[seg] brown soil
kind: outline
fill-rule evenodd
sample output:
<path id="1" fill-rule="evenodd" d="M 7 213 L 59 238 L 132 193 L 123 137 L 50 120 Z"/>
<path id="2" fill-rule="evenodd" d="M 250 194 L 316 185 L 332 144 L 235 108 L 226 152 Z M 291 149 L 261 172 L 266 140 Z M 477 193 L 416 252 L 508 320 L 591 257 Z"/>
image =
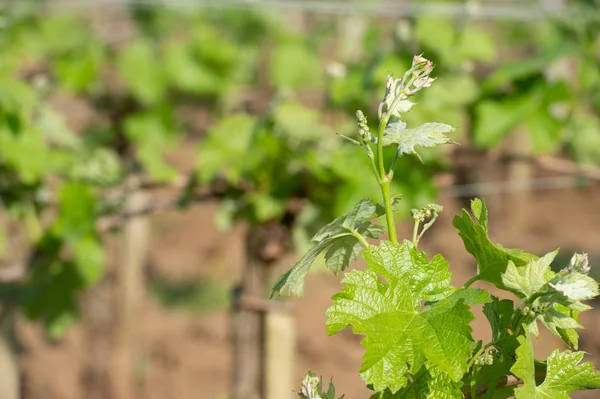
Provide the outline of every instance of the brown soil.
<path id="1" fill-rule="evenodd" d="M 164 309 L 153 300 L 147 298 L 139 315 L 139 371 L 138 376 L 139 398 L 156 399 L 221 399 L 227 396 L 230 365 L 229 321 L 227 310 L 218 310 L 201 316 Z M 532 194 L 522 230 L 516 234 L 507 215 L 510 197 L 501 195 L 488 198 L 493 239 L 507 247 L 520 247 L 540 255 L 561 245 L 565 255 L 579 250 L 597 254 L 600 241 L 600 188 L 596 187 L 577 191 L 565 190 L 539 192 Z M 241 274 L 244 226 L 240 226 L 231 232 L 218 231 L 212 222 L 216 204 L 206 204 L 181 213 L 171 213 L 153 217 L 153 234 L 148 263 L 154 273 L 177 280 L 209 277 L 235 283 Z M 363 351 L 360 345 L 360 338 L 346 331 L 332 337 L 326 336 L 324 311 L 331 303 L 331 295 L 338 290 L 341 276 L 313 272 L 308 279 L 305 298 L 296 300 L 297 353 L 296 382 L 309 368 L 327 379 L 332 376 L 339 391 L 349 399 L 368 398 L 369 394 L 358 374 Z M 83 369 L 88 353 L 85 329 L 81 323 L 70 330 L 61 342 L 53 345 L 44 339 L 39 327 L 20 319 L 18 331 L 24 350 L 22 357 L 27 399 L 77 399 L 89 397 L 83 389 Z M 449 260 L 454 274 L 454 285 L 463 284 L 472 274 L 476 265 L 465 250 L 450 221 L 460 208 L 458 200 L 442 199 L 445 210 L 440 219 L 424 239 L 421 248 L 429 253 L 440 253 Z M 582 333 L 581 349 L 590 353 L 589 360 L 600 360 L 600 339 L 596 331 L 599 326 L 600 314 L 590 312 L 581 319 L 586 328 Z M 560 342 L 547 334 L 542 334 L 542 340 L 536 342 L 536 357 L 545 357 Z M 486 338 L 491 333 L 479 318 L 473 323 L 476 337 Z M 408 237 L 412 226 L 403 223 L 398 235 Z M 290 267 L 295 256 L 289 256 L 281 267 Z M 580 398 L 597 396 L 581 394 Z"/>

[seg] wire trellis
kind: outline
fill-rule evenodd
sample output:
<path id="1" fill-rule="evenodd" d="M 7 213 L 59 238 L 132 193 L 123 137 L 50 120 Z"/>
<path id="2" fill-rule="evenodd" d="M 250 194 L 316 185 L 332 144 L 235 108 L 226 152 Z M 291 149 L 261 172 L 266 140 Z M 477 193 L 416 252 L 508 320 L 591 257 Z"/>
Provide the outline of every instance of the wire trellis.
<path id="1" fill-rule="evenodd" d="M 596 8 L 580 8 L 568 5 L 563 1 L 542 1 L 536 2 L 510 1 L 488 1 L 436 2 L 428 3 L 420 1 L 365 1 L 297 0 L 94 0 L 57 0 L 46 3 L 45 7 L 55 10 L 79 10 L 120 6 L 163 7 L 177 9 L 228 9 L 279 10 L 284 11 L 293 10 L 324 14 L 385 16 L 390 17 L 412 17 L 424 15 L 447 18 L 466 17 L 497 20 L 521 20 L 525 21 L 555 19 L 579 19 L 596 20 L 600 19 L 600 10 Z"/>

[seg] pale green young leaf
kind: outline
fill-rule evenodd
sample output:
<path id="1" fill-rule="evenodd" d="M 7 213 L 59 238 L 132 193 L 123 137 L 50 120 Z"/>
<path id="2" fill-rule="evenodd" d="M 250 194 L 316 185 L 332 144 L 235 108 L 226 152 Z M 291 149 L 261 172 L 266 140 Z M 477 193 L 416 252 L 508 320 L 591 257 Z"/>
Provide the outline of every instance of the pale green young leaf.
<path id="1" fill-rule="evenodd" d="M 488 219 L 488 212 L 484 202 L 477 198 L 471 201 L 471 209 L 476 221 L 487 231 L 488 225 L 487 227 Z"/>
<path id="2" fill-rule="evenodd" d="M 551 307 L 546 311 L 538 317 L 545 327 L 555 335 L 561 338 L 561 335 L 558 330 L 559 329 L 571 331 L 574 331 L 574 329 L 583 328 L 583 326 L 569 314 L 560 311 L 553 307 Z"/>
<path id="3" fill-rule="evenodd" d="M 511 291 L 528 298 L 537 293 L 546 285 L 548 272 L 551 272 L 550 265 L 558 253 L 558 249 L 538 259 L 531 259 L 525 267 L 518 269 L 513 262 L 509 260 L 505 273 L 502 274 L 502 283 Z"/>
<path id="4" fill-rule="evenodd" d="M 515 389 L 515 399 L 568 399 L 570 393 L 581 390 L 596 389 L 600 388 L 600 374 L 595 371 L 592 363 L 588 362 L 580 364 L 584 356 L 583 352 L 560 351 L 556 350 L 552 352 L 547 361 L 546 377 L 540 386 L 536 385 L 534 360 L 532 343 L 528 336 L 521 336 L 519 338 L 520 345 L 516 352 L 517 360 L 511 370 L 512 374 L 524 380 L 524 385 Z"/>
<path id="5" fill-rule="evenodd" d="M 470 346 L 473 341 L 469 324 L 473 317 L 463 298 L 451 298 L 453 289 L 450 285 L 450 275 L 447 262 L 438 255 L 430 263 L 423 252 L 418 252 L 410 242 L 406 241 L 400 246 L 385 241 L 378 247 L 371 247 L 364 255 L 369 267 L 367 271 L 353 271 L 347 274 L 343 280 L 344 288 L 341 293 L 334 295 L 334 305 L 327 310 L 327 327 L 331 335 L 351 324 L 355 333 L 365 335 L 362 345 L 366 348 L 361 374 L 367 383 L 372 384 L 375 390 L 382 391 L 388 387 L 393 394 L 408 384 L 407 374 L 414 375 L 420 371 L 425 361 L 431 362 L 432 366 L 447 374 L 455 382 L 460 380 L 466 371 L 466 365 L 471 354 Z M 421 301 L 434 300 L 440 301 L 421 310 Z M 387 283 L 383 283 L 378 275 L 384 278 Z"/>
<path id="6" fill-rule="evenodd" d="M 394 144 L 398 144 L 398 156 L 405 154 L 414 154 L 421 159 L 415 149 L 415 145 L 427 148 L 440 146 L 444 144 L 456 143 L 445 134 L 455 130 L 452 126 L 441 123 L 426 123 L 413 129 L 406 129 L 406 124 L 399 119 L 394 119 L 387 125 L 383 138 L 383 142 L 384 146 Z"/>
<path id="7" fill-rule="evenodd" d="M 489 282 L 502 289 L 506 289 L 502 281 L 502 275 L 506 270 L 509 260 L 513 262 L 517 267 L 525 266 L 532 259 L 538 259 L 535 255 L 524 252 L 520 250 L 504 248 L 491 242 L 488 235 L 487 209 L 483 201 L 477 199 L 472 202 L 472 210 L 477 217 L 473 220 L 467 211 L 463 210 L 461 215 L 454 218 L 453 222 L 453 226 L 458 230 L 467 251 L 473 255 L 478 263 L 478 274 L 481 280 Z"/>
<path id="8" fill-rule="evenodd" d="M 560 274 L 556 275 L 549 283 L 550 286 L 555 289 L 571 301 L 579 301 L 592 299 L 599 295 L 598 282 L 586 274 L 577 273 L 571 273 L 565 276 Z"/>
<path id="9" fill-rule="evenodd" d="M 539 336 L 537 320 L 541 321 L 545 327 L 555 335 L 562 338 L 568 345 L 576 347 L 578 339 L 577 334 L 574 329 L 583 328 L 576 318 L 579 313 L 590 308 L 579 300 L 589 300 L 598 295 L 598 283 L 589 276 L 565 269 L 556 275 L 549 267 L 559 251 L 557 250 L 535 260 L 530 260 L 527 265 L 519 269 L 510 260 L 506 271 L 502 276 L 502 282 L 506 287 L 517 295 L 528 299 L 527 305 L 534 315 L 523 320 L 532 334 Z"/>

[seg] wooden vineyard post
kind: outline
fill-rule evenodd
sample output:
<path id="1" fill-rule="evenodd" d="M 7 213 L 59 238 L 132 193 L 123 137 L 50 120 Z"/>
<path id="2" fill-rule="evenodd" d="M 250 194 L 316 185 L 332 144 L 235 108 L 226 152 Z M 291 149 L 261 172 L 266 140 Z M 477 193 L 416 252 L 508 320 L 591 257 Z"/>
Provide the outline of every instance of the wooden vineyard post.
<path id="1" fill-rule="evenodd" d="M 14 311 L 11 309 L 3 309 L 4 313 L 0 319 L 0 398 L 5 399 L 21 399 L 20 386 L 20 372 L 19 363 L 17 358 L 16 349 L 12 339 L 12 325 L 14 321 Z"/>
<path id="2" fill-rule="evenodd" d="M 297 384 L 293 381 L 294 371 L 296 338 L 294 320 L 293 314 L 288 307 L 281 307 L 283 308 L 267 310 L 265 324 L 265 378 L 264 382 L 265 390 L 265 399 L 291 399 L 296 396 L 291 389 Z"/>
<path id="3" fill-rule="evenodd" d="M 289 238 L 289 230 L 281 224 L 274 222 L 251 227 L 246 236 L 246 252 L 247 258 L 242 283 L 235 289 L 231 331 L 233 344 L 233 355 L 231 393 L 232 399 L 265 399 L 265 385 L 271 385 L 267 382 L 265 348 L 271 346 L 264 341 L 267 326 L 265 314 L 273 306 L 273 302 L 266 299 L 268 291 L 267 283 L 270 272 L 271 265 L 284 254 Z M 281 371 L 293 366 L 286 366 L 282 364 Z M 279 374 L 277 378 L 287 378 Z"/>
<path id="4" fill-rule="evenodd" d="M 115 353 L 116 367 L 113 373 L 114 386 L 117 399 L 128 399 L 136 397 L 134 380 L 135 358 L 138 352 L 139 328 L 139 316 L 144 287 L 144 279 L 143 270 L 148 249 L 149 227 L 147 216 L 137 216 L 127 220 L 123 229 L 123 243 L 121 260 L 118 271 L 118 293 L 117 297 L 118 321 L 116 332 Z M 141 191 L 132 191 L 126 199 L 125 212 L 133 214 L 145 208 L 148 202 L 148 195 Z"/>
<path id="5" fill-rule="evenodd" d="M 249 256 L 246 263 L 242 285 L 236 290 L 235 299 L 235 305 L 232 323 L 233 347 L 233 370 L 232 399 L 261 399 L 262 385 L 262 333 L 263 329 L 261 312 L 244 307 L 240 297 L 242 295 L 260 298 L 265 290 L 265 274 L 266 268 L 257 259 L 253 259 Z"/>

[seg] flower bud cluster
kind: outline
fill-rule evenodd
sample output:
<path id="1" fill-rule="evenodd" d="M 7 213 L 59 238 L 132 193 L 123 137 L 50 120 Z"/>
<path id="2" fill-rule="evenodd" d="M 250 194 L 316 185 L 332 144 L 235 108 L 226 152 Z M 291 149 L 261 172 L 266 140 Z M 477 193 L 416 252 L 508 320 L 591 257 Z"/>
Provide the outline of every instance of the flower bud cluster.
<path id="1" fill-rule="evenodd" d="M 591 268 L 589 264 L 588 253 L 575 253 L 571 259 L 568 268 L 573 271 L 583 274 L 588 274 Z"/>
<path id="2" fill-rule="evenodd" d="M 420 209 L 411 209 L 412 217 L 414 221 L 423 222 L 433 217 L 437 217 L 439 213 L 443 212 L 443 206 L 436 204 L 428 204 Z"/>
<path id="3" fill-rule="evenodd" d="M 474 363 L 477 365 L 482 366 L 489 365 L 493 365 L 494 361 L 494 356 L 491 354 L 483 354 L 478 358 L 476 359 Z"/>
<path id="4" fill-rule="evenodd" d="M 435 79 L 430 77 L 430 75 L 435 66 L 433 62 L 424 58 L 421 54 L 413 57 L 413 62 L 411 67 L 405 74 L 403 78 L 395 79 L 391 75 L 387 77 L 385 95 L 379 107 L 379 118 L 392 116 L 400 117 L 400 113 L 406 112 L 412 108 L 413 103 L 408 101 L 408 97 L 422 89 L 430 86 Z"/>
<path id="5" fill-rule="evenodd" d="M 370 142 L 371 140 L 371 134 L 367 123 L 367 119 L 363 112 L 359 109 L 356 113 L 357 119 L 357 125 L 359 129 L 359 133 L 363 141 L 363 143 Z"/>
<path id="6" fill-rule="evenodd" d="M 432 61 L 428 60 L 420 55 L 414 55 L 412 66 L 410 71 L 413 77 L 412 82 L 412 86 L 407 88 L 407 94 L 413 94 L 423 88 L 430 87 L 435 79 L 429 76 L 434 68 L 434 64 Z"/>
<path id="7" fill-rule="evenodd" d="M 524 316 L 532 318 L 536 318 L 536 317 L 545 313 L 552 307 L 552 304 L 547 302 L 541 303 L 535 302 L 530 306 L 524 306 L 522 310 L 521 311 Z"/>

